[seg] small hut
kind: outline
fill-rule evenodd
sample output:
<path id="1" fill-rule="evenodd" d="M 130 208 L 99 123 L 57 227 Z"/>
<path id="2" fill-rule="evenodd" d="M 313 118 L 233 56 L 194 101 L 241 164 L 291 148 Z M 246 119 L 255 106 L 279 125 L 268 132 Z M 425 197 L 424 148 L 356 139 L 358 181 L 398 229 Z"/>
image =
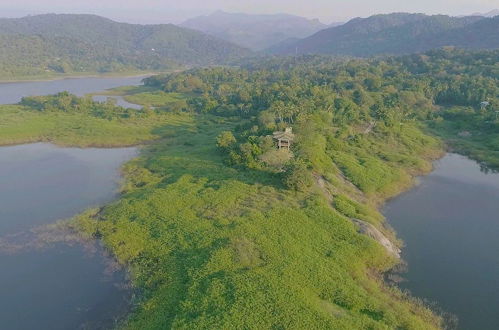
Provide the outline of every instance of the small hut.
<path id="1" fill-rule="evenodd" d="M 278 131 L 273 133 L 273 138 L 277 141 L 278 149 L 285 149 L 289 150 L 291 146 L 292 141 L 293 141 L 295 136 L 292 132 L 292 128 L 288 127 L 289 128 L 286 128 L 284 132 L 282 131 Z"/>
<path id="2" fill-rule="evenodd" d="M 486 101 L 484 101 L 480 103 L 480 106 L 482 110 L 487 108 L 490 104 L 490 102 Z"/>

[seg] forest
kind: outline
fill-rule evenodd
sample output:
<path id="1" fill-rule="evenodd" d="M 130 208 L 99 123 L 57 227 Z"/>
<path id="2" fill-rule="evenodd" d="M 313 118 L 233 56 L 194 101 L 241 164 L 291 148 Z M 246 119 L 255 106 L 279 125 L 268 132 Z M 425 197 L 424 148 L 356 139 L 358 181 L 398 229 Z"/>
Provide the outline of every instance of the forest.
<path id="1" fill-rule="evenodd" d="M 431 171 L 431 161 L 440 157 L 446 148 L 455 148 L 482 162 L 484 170 L 499 170 L 499 84 L 499 51 L 469 52 L 448 47 L 417 55 L 367 60 L 310 56 L 246 60 L 238 67 L 199 68 L 147 78 L 144 86 L 119 90 L 136 103 L 145 105 L 143 110 L 124 109 L 111 103 L 100 103 L 63 93 L 54 96 L 25 98 L 19 105 L 2 106 L 0 145 L 41 140 L 67 145 L 93 146 L 143 144 L 141 156 L 125 165 L 120 199 L 100 209 L 87 211 L 65 224 L 86 237 L 101 239 L 121 264 L 130 268 L 131 280 L 137 291 L 133 312 L 120 326 L 129 329 L 183 329 L 238 328 L 315 329 L 434 329 L 447 327 L 448 317 L 385 281 L 382 274 L 400 262 L 397 257 L 370 237 L 359 232 L 358 222 L 371 225 L 397 246 L 401 245 L 378 209 L 386 199 L 411 187 L 414 176 Z M 290 150 L 278 150 L 271 134 L 292 127 L 295 138 Z"/>
<path id="2" fill-rule="evenodd" d="M 62 75 L 75 75 L 107 73 L 162 72 L 194 65 L 205 65 L 222 64 L 249 54 L 248 50 L 225 41 L 199 32 L 179 27 L 171 24 L 153 25 L 144 25 L 120 23 L 95 15 L 47 14 L 20 18 L 0 18 L 0 74 L 3 80 L 22 78 L 24 79 Z"/>
<path id="3" fill-rule="evenodd" d="M 314 56 L 304 56 L 299 58 L 275 59 L 245 63 L 242 69 L 216 68 L 195 70 L 164 76 L 154 76 L 145 80 L 146 85 L 160 88 L 167 92 L 195 93 L 189 101 L 192 108 L 201 113 L 214 113 L 221 116 L 237 116 L 248 120 L 236 130 L 241 143 L 227 150 L 232 162 L 260 169 L 264 164 L 258 159 L 273 148 L 273 144 L 266 139 L 273 131 L 302 122 L 308 122 L 310 117 L 323 116 L 329 130 L 334 129 L 336 137 L 349 140 L 363 139 L 366 135 L 365 128 L 374 125 L 377 132 L 394 133 L 404 124 L 422 124 L 435 129 L 436 134 L 450 134 L 459 137 L 458 132 L 471 131 L 479 134 L 470 134 L 469 144 L 480 138 L 476 135 L 487 133 L 487 147 L 491 150 L 498 150 L 499 144 L 496 134 L 499 89 L 498 80 L 499 74 L 498 51 L 467 52 L 450 48 L 443 48 L 422 54 L 376 60 L 340 60 L 328 57 Z M 498 168 L 498 164 L 494 157 L 482 156 L 483 164 Z M 454 142 L 466 150 L 465 145 L 451 138 L 449 142 Z"/>
<path id="4" fill-rule="evenodd" d="M 499 16 L 486 18 L 477 15 L 458 17 L 443 15 L 431 15 L 403 13 L 378 14 L 367 18 L 356 18 L 342 25 L 328 28 L 306 38 L 281 43 L 270 47 L 267 51 L 274 54 L 289 55 L 296 54 L 326 54 L 340 56 L 370 57 L 375 56 L 398 55 L 418 53 L 445 46 L 452 46 L 467 49 L 496 49 L 499 45 L 499 38 L 496 32 L 499 28 Z"/>

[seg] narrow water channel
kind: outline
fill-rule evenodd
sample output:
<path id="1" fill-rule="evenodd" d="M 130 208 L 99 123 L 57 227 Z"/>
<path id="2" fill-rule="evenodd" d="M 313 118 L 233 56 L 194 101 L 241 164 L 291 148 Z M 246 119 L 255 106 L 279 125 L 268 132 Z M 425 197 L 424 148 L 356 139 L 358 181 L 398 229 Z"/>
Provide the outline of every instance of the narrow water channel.
<path id="1" fill-rule="evenodd" d="M 421 297 L 437 303 L 444 310 L 454 314 L 459 318 L 458 329 L 499 330 L 499 174 L 483 172 L 477 163 L 463 156 L 455 154 L 449 154 L 435 164 L 435 169 L 430 175 L 420 178 L 420 183 L 412 190 L 390 201 L 384 209 L 384 214 L 405 244 L 402 256 L 408 265 L 408 272 L 401 275 L 407 280 L 399 285 L 403 288 L 408 289 L 417 297 Z"/>
<path id="2" fill-rule="evenodd" d="M 137 109 L 142 109 L 141 105 L 131 103 L 126 101 L 123 96 L 118 96 L 98 95 L 93 95 L 93 100 L 97 102 L 105 102 L 109 100 L 114 100 L 116 103 L 116 105 L 126 108 Z"/>
<path id="3" fill-rule="evenodd" d="M 111 327 L 127 308 L 131 292 L 125 288 L 125 273 L 121 271 L 110 271 L 108 262 L 101 253 L 89 253 L 83 246 L 60 243 L 47 248 L 23 250 L 19 252 L 0 252 L 0 329 L 77 329 L 82 328 L 95 329 Z M 104 204 L 116 198 L 120 178 L 119 169 L 124 162 L 137 155 L 136 148 L 106 149 L 59 148 L 42 142 L 27 145 L 0 147 L 0 239 L 28 231 L 33 228 L 73 216 L 90 207 Z"/>

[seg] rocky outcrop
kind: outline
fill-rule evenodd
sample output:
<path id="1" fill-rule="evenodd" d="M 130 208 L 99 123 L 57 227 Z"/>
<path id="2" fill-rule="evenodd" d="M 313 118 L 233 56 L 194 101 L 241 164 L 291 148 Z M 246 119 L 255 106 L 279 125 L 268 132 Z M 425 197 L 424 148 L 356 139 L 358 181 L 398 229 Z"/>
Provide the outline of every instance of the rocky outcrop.
<path id="1" fill-rule="evenodd" d="M 361 220 L 353 218 L 350 220 L 357 225 L 359 233 L 366 235 L 377 241 L 379 243 L 392 255 L 397 258 L 401 258 L 400 257 L 401 250 L 384 235 L 384 234 L 371 224 Z"/>

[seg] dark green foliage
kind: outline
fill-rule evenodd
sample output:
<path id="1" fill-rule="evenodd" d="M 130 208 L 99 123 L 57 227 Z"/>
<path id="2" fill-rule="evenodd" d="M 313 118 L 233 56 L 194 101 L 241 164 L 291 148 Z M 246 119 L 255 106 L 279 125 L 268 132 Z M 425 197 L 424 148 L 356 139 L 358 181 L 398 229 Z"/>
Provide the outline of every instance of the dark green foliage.
<path id="1" fill-rule="evenodd" d="M 497 80 L 499 51 L 487 51 L 472 53 L 450 49 L 433 50 L 425 54 L 368 61 L 352 60 L 340 61 L 336 59 L 318 56 L 289 59 L 272 59 L 247 63 L 243 69 L 219 68 L 199 69 L 147 79 L 145 85 L 163 89 L 168 92 L 186 92 L 194 94 L 189 101 L 198 112 L 207 112 L 225 116 L 239 116 L 250 121 L 235 132 L 240 145 L 231 149 L 229 157 L 231 163 L 256 168 L 266 167 L 262 163 L 271 144 L 267 143 L 263 145 L 261 141 L 275 130 L 283 130 L 290 125 L 308 132 L 298 142 L 298 150 L 316 170 L 324 172 L 331 160 L 324 157 L 328 144 L 350 142 L 344 147 L 330 152 L 333 161 L 362 191 L 370 193 L 391 190 L 385 183 L 407 181 L 406 177 L 397 170 L 388 168 L 368 154 L 352 155 L 352 147 L 358 147 L 364 143 L 372 143 L 372 133 L 390 136 L 404 135 L 403 125 L 411 125 L 416 120 L 426 120 L 438 117 L 438 110 L 436 106 L 467 105 L 477 109 L 481 100 L 490 100 L 492 108 L 499 91 Z M 332 125 L 330 130 L 324 130 L 323 125 Z M 452 112 L 446 109 L 447 117 L 452 116 Z M 308 133 L 313 126 L 316 131 Z M 488 111 L 489 118 L 494 111 Z"/>
<path id="2" fill-rule="evenodd" d="M 152 111 L 147 109 L 139 110 L 117 106 L 111 101 L 102 103 L 93 101 L 91 98 L 80 98 L 66 92 L 62 92 L 55 95 L 43 96 L 24 97 L 19 104 L 39 111 L 54 112 L 60 111 L 67 113 L 73 113 L 86 114 L 100 118 L 110 119 L 117 118 L 148 117 L 152 115 Z"/>
<path id="3" fill-rule="evenodd" d="M 399 54 L 406 54 L 427 51 L 434 48 L 449 46 L 472 49 L 493 49 L 499 47 L 499 16 L 492 18 L 474 17 L 452 17 L 441 15 L 429 16 L 421 14 L 394 13 L 385 15 L 376 15 L 365 19 L 357 18 L 343 25 L 323 30 L 311 36 L 293 43 L 271 47 L 269 53 L 292 55 L 297 51 L 301 54 L 326 54 L 365 57 L 376 55 Z"/>
<path id="4" fill-rule="evenodd" d="M 248 54 L 247 50 L 205 34 L 171 25 L 135 25 L 115 22 L 101 17 L 89 15 L 58 15 L 52 14 L 13 19 L 0 19 L 0 72 L 4 78 L 56 73 L 115 72 L 137 70 L 152 70 L 157 71 L 170 69 L 185 65 L 199 65 L 222 64 Z"/>

